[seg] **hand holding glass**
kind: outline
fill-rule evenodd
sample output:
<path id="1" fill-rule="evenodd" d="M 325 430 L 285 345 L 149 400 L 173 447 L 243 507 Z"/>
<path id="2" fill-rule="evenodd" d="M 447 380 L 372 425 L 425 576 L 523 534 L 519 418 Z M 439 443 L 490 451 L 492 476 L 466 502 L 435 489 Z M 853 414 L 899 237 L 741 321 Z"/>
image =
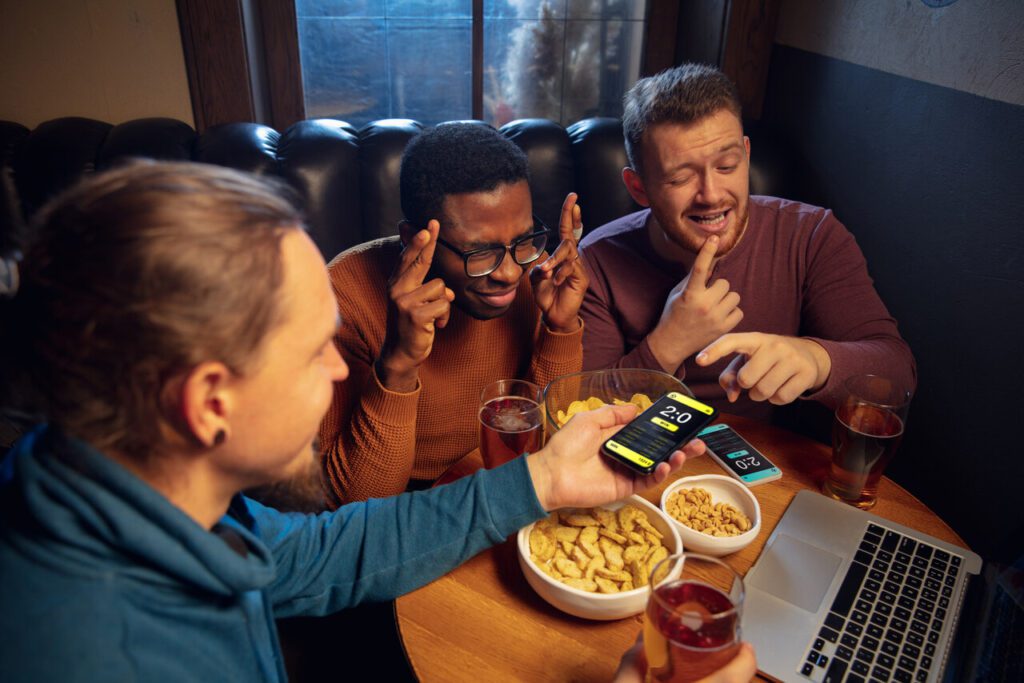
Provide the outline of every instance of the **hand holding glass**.
<path id="1" fill-rule="evenodd" d="M 644 645 L 648 664 L 647 681 L 693 682 L 713 673 L 729 663 L 739 651 L 741 643 L 740 621 L 744 596 L 744 587 L 741 577 L 725 563 L 715 558 L 692 553 L 679 553 L 668 557 L 653 568 L 649 584 L 650 592 L 644 623 Z"/>

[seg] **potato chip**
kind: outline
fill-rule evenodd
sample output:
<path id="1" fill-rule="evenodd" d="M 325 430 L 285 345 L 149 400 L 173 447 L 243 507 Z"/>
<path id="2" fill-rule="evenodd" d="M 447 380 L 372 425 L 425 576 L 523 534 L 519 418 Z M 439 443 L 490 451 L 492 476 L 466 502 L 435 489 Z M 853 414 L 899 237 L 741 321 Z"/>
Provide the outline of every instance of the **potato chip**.
<path id="1" fill-rule="evenodd" d="M 646 410 L 648 408 L 653 405 L 653 401 L 645 394 L 641 393 L 636 393 L 631 397 L 630 402 L 637 406 L 640 411 Z"/>
<path id="2" fill-rule="evenodd" d="M 595 396 L 584 399 L 572 401 L 565 410 L 558 409 L 555 413 L 555 420 L 559 428 L 563 427 L 575 414 L 601 408 L 607 404 L 601 399 Z M 639 393 L 634 393 L 628 402 L 616 397 L 611 399 L 614 405 L 621 405 L 632 404 L 637 406 L 640 411 L 644 410 L 652 405 L 653 401 L 645 394 Z"/>

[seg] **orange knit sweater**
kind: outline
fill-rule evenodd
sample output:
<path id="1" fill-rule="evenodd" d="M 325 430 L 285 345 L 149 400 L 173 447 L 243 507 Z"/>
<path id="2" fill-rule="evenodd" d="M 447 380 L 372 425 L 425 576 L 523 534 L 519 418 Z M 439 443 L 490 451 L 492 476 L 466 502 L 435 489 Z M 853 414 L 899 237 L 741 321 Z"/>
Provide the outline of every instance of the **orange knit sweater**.
<path id="1" fill-rule="evenodd" d="M 522 278 L 516 299 L 505 316 L 487 321 L 476 320 L 453 305 L 448 326 L 437 331 L 431 354 L 419 370 L 419 389 L 405 394 L 389 391 L 380 384 L 373 368 L 385 337 L 387 306 L 386 283 L 401 253 L 401 244 L 396 236 L 358 245 L 337 256 L 327 267 L 343 321 L 336 343 L 351 372 L 347 380 L 335 385 L 334 399 L 319 431 L 329 498 L 334 505 L 402 493 L 411 479 L 434 479 L 479 444 L 477 408 L 482 387 L 496 379 L 523 378 L 543 386 L 557 376 L 581 370 L 582 362 L 582 331 L 562 335 L 548 330 L 541 322 L 528 277 Z"/>

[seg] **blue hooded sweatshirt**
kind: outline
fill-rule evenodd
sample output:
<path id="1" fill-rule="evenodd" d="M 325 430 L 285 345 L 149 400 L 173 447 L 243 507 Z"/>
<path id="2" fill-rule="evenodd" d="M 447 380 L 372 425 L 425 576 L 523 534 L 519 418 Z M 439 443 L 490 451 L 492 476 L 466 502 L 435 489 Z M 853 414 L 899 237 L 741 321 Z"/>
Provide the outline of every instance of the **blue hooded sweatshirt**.
<path id="1" fill-rule="evenodd" d="M 427 583 L 545 514 L 535 495 L 524 458 L 437 489 L 345 506 L 334 512 L 311 515 L 279 512 L 237 495 L 224 518 L 209 532 L 136 476 L 86 444 L 42 426 L 17 443 L 0 469 L 0 679 L 7 681 L 177 681 L 284 681 L 286 677 L 274 624 L 275 617 L 326 614 L 365 602 L 391 599 Z"/>

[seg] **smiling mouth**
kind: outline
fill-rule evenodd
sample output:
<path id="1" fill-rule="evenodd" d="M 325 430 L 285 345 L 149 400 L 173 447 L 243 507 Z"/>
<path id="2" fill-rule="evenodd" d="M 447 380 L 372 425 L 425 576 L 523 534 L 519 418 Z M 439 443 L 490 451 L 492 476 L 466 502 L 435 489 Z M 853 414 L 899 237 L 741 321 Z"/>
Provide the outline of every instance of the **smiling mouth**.
<path id="1" fill-rule="evenodd" d="M 500 307 L 510 305 L 516 296 L 517 287 L 504 292 L 490 293 L 478 293 L 479 298 L 491 306 Z"/>
<path id="2" fill-rule="evenodd" d="M 731 209 L 711 214 L 695 215 L 688 215 L 687 218 L 701 227 L 712 230 L 724 227 L 726 225 Z"/>
<path id="3" fill-rule="evenodd" d="M 712 213 L 700 215 L 698 214 L 693 214 L 686 217 L 696 223 L 709 227 L 713 227 L 724 223 L 729 216 L 729 208 L 724 211 L 720 211 L 717 213 Z"/>

